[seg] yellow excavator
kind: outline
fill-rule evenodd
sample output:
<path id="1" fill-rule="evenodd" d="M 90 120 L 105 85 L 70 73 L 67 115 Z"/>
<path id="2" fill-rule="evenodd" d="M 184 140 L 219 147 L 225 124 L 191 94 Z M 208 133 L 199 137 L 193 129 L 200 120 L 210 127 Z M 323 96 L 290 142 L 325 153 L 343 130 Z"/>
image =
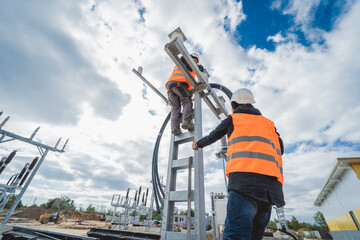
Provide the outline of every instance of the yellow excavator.
<path id="1" fill-rule="evenodd" d="M 61 213 L 55 212 L 51 214 L 44 214 L 39 217 L 39 219 L 36 219 L 42 224 L 46 224 L 50 222 L 54 222 L 54 224 L 61 224 L 65 219 L 65 215 Z"/>

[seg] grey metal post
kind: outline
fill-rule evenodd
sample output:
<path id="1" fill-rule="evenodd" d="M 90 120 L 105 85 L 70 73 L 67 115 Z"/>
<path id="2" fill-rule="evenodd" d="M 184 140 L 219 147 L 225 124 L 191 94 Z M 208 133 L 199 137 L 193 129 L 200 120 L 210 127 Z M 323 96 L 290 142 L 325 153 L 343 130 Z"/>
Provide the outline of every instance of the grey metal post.
<path id="1" fill-rule="evenodd" d="M 20 201 L 27 188 L 37 172 L 42 163 L 46 156 L 49 151 L 49 150 L 47 147 L 45 151 L 42 155 L 42 156 L 32 172 L 28 180 L 27 180 L 20 193 L 16 198 L 16 199 L 11 207 L 4 220 L 3 219 L 3 224 L 6 224 Z"/>
<path id="2" fill-rule="evenodd" d="M 213 238 L 214 240 L 218 240 L 218 233 L 215 221 L 216 217 L 215 216 L 215 199 L 214 201 L 215 196 L 213 192 L 212 191 L 210 195 L 211 197 L 211 206 L 212 222 L 213 234 Z"/>
<path id="3" fill-rule="evenodd" d="M 187 209 L 188 207 L 187 219 L 187 240 L 191 240 L 191 192 L 192 188 L 191 186 L 192 164 L 192 157 L 189 157 L 188 174 L 188 202 Z"/>
<path id="4" fill-rule="evenodd" d="M 202 148 L 194 151 L 194 163 L 193 161 L 194 168 L 194 189 L 198 190 L 194 192 L 194 197 L 195 225 L 194 230 L 195 228 L 195 233 L 196 239 L 205 240 L 206 238 L 206 231 L 205 212 L 204 179 L 203 153 Z M 196 92 L 194 98 L 194 118 L 195 122 L 194 135 L 194 140 L 197 141 L 202 137 L 202 105 L 200 93 Z"/>
<path id="5" fill-rule="evenodd" d="M 151 199 L 150 203 L 149 212 L 147 219 L 148 219 L 148 224 L 150 224 L 150 220 L 152 225 L 153 206 L 154 202 L 154 191 L 152 191 L 151 195 Z"/>

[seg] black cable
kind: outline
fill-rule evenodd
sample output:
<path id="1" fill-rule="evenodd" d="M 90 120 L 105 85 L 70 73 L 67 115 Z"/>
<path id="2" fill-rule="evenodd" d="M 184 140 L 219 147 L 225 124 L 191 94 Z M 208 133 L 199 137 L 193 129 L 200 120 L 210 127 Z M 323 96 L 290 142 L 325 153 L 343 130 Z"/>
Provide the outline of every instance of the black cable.
<path id="1" fill-rule="evenodd" d="M 222 92 L 226 94 L 229 99 L 230 100 L 232 96 L 232 94 L 231 90 L 230 90 L 226 87 L 220 84 L 216 83 L 210 83 L 210 86 L 213 88 L 215 88 L 222 91 Z"/>
<path id="2" fill-rule="evenodd" d="M 164 121 L 157 138 L 154 149 L 152 163 L 152 181 L 153 185 L 154 197 L 156 205 L 156 208 L 157 212 L 161 212 L 160 211 L 159 201 L 162 206 L 163 206 L 163 199 L 165 195 L 164 192 L 163 188 L 162 188 L 158 173 L 158 155 L 160 142 L 164 131 L 166 126 L 168 123 L 170 119 L 171 114 L 170 112 Z M 158 196 L 161 195 L 163 196 Z"/>

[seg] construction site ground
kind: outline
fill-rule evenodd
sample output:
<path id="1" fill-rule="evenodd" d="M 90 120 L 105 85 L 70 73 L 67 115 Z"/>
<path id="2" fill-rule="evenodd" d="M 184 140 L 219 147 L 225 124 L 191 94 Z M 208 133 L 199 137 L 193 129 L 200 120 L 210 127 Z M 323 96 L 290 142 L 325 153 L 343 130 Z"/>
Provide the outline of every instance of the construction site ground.
<path id="1" fill-rule="evenodd" d="M 9 222 L 8 221 L 8 225 L 13 225 L 22 226 L 39 229 L 70 234 L 84 236 L 86 236 L 86 233 L 91 230 L 89 229 L 92 227 L 104 228 L 105 227 L 105 223 L 103 222 L 91 220 L 83 221 L 81 225 L 75 224 L 75 219 L 69 219 L 64 222 L 60 224 L 49 223 L 47 224 L 42 224 L 33 219 L 34 220 L 23 218 L 11 218 Z"/>
<path id="2" fill-rule="evenodd" d="M 33 228 L 44 229 L 50 231 L 60 232 L 70 234 L 85 236 L 91 227 L 105 228 L 105 222 L 100 221 L 100 214 L 93 214 L 81 213 L 77 211 L 67 211 L 51 209 L 46 209 L 38 207 L 31 207 L 25 209 L 16 211 L 9 220 L 7 224 L 10 225 L 15 225 L 28 227 Z M 43 214 L 50 214 L 54 212 L 62 212 L 65 216 L 65 221 L 60 224 L 54 224 L 52 221 L 47 224 L 42 224 L 36 220 Z M 0 216 L 1 223 L 5 217 L 5 214 Z M 78 218 L 81 220 L 81 224 L 77 224 L 76 221 Z"/>
<path id="3" fill-rule="evenodd" d="M 64 233 L 77 235 L 84 236 L 89 232 L 91 227 L 104 228 L 108 228 L 109 224 L 104 222 L 105 221 L 100 221 L 100 215 L 96 214 L 89 214 L 77 212 L 67 211 L 59 211 L 65 215 L 65 221 L 60 224 L 55 224 L 51 222 L 47 224 L 42 224 L 36 220 L 40 215 L 45 214 L 51 214 L 60 210 L 49 209 L 45 209 L 37 207 L 33 207 L 22 210 L 24 211 L 17 211 L 12 216 L 6 225 L 12 225 L 23 226 L 31 228 L 43 229 L 45 230 Z M 141 228 L 137 229 L 136 227 L 129 227 L 128 230 L 133 231 L 142 230 Z M 213 240 L 212 233 L 207 233 L 207 240 Z M 83 219 L 80 225 L 76 223 L 77 218 Z M 6 215 L 4 214 L 0 216 L 1 223 Z M 154 232 L 160 232 L 160 227 L 157 231 L 151 231 Z"/>
<path id="4" fill-rule="evenodd" d="M 44 229 L 44 230 L 58 232 L 76 235 L 85 236 L 89 232 L 91 227 L 102 228 L 108 228 L 109 224 L 104 222 L 105 221 L 100 221 L 100 214 L 91 214 L 81 213 L 77 211 L 73 212 L 71 211 L 59 211 L 62 213 L 65 215 L 65 221 L 60 224 L 55 224 L 51 222 L 47 224 L 42 224 L 36 220 L 40 215 L 45 214 L 50 214 L 54 212 L 58 212 L 59 210 L 49 209 L 45 209 L 37 207 L 31 207 L 21 211 L 17 211 L 12 216 L 6 225 L 12 225 L 23 226 L 31 228 Z M 212 233 L 211 231 L 207 231 L 207 240 L 213 240 Z M 129 227 L 127 230 L 131 231 L 144 230 L 140 228 L 134 227 Z M 2 214 L 0 217 L 0 221 L 1 223 L 6 215 Z M 152 229 L 151 233 L 160 232 L 160 227 L 157 232 L 156 229 Z M 78 218 L 82 220 L 81 224 L 77 224 L 76 221 Z M 263 238 L 266 239 L 275 239 L 273 238 Z"/>

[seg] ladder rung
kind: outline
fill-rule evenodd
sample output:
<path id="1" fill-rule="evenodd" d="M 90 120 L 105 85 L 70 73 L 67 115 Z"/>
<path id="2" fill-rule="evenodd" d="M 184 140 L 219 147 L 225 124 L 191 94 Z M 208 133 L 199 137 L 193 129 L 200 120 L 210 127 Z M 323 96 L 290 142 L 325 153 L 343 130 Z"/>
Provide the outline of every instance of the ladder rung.
<path id="1" fill-rule="evenodd" d="M 204 93 L 203 92 L 203 90 L 207 88 L 207 87 L 206 83 L 202 82 L 204 83 L 199 83 L 192 89 L 190 91 L 192 94 L 196 92 Z"/>
<path id="2" fill-rule="evenodd" d="M 178 232 L 166 231 L 166 239 L 177 240 L 187 240 L 187 233 L 185 232 Z M 196 238 L 195 234 L 192 233 L 190 239 L 194 239 L 195 240 Z"/>
<path id="3" fill-rule="evenodd" d="M 176 170 L 185 169 L 187 169 L 189 166 L 189 158 L 181 158 L 183 159 L 179 159 L 173 160 L 172 164 L 172 168 Z"/>
<path id="4" fill-rule="evenodd" d="M 169 201 L 176 202 L 187 202 L 188 200 L 188 191 L 186 190 L 182 190 L 184 191 L 170 191 L 169 194 Z M 195 191 L 191 190 L 191 201 L 195 200 L 194 199 L 194 192 Z"/>
<path id="5" fill-rule="evenodd" d="M 212 94 L 212 92 L 208 90 L 208 92 L 204 93 L 203 96 L 208 96 Z"/>
<path id="6" fill-rule="evenodd" d="M 189 142 L 194 140 L 194 136 L 193 132 L 186 132 L 184 133 L 183 133 L 177 136 L 176 135 L 174 141 L 176 144 L 180 144 Z"/>

